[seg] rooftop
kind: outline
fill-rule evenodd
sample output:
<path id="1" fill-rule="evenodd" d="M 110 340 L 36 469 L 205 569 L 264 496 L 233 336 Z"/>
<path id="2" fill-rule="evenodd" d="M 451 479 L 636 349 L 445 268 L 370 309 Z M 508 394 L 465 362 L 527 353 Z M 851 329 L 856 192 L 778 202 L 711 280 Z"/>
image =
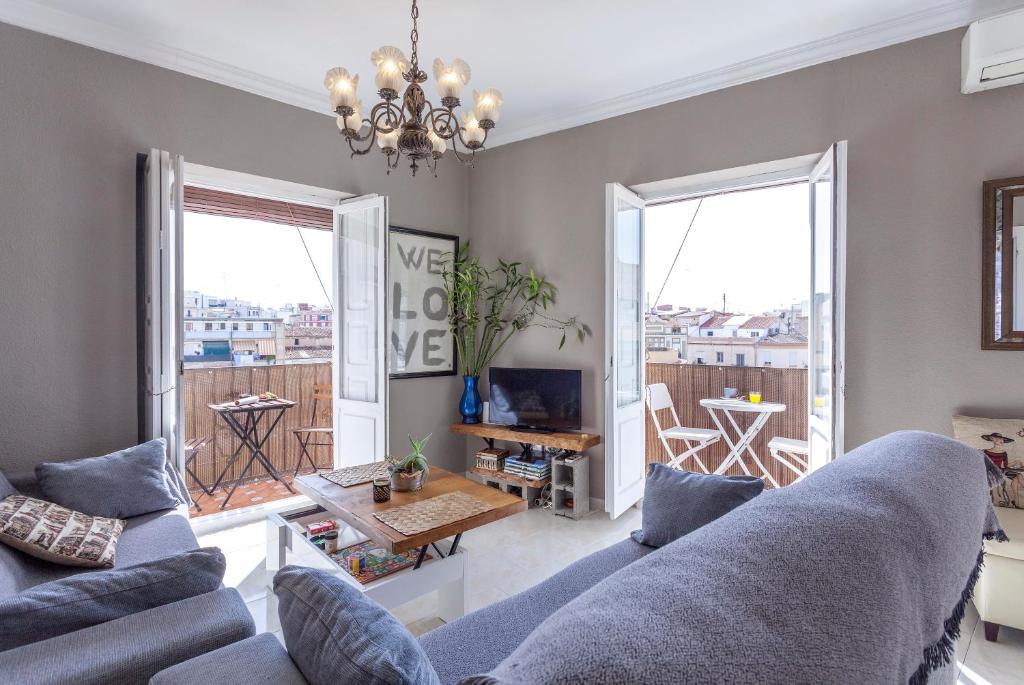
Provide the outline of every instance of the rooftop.
<path id="1" fill-rule="evenodd" d="M 286 337 L 299 337 L 330 338 L 332 335 L 332 328 L 326 327 L 308 326 L 290 325 L 286 325 L 284 331 Z"/>
<path id="2" fill-rule="evenodd" d="M 778 323 L 780 319 L 780 316 L 768 315 L 750 317 L 741 327 L 744 329 L 764 329 L 769 328 Z"/>
<path id="3" fill-rule="evenodd" d="M 758 339 L 761 346 L 781 345 L 794 345 L 807 346 L 808 340 L 806 336 L 798 334 L 789 334 L 782 333 Z"/>

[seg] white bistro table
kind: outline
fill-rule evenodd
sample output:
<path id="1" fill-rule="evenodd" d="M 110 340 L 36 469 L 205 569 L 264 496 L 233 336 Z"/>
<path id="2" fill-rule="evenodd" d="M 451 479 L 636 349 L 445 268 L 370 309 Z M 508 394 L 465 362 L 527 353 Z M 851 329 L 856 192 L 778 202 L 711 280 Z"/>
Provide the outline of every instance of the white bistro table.
<path id="1" fill-rule="evenodd" d="M 754 403 L 746 400 L 713 398 L 699 400 L 700 405 L 708 411 L 713 421 L 722 434 L 723 438 L 730 448 L 730 453 L 720 466 L 715 470 L 715 474 L 723 474 L 734 464 L 738 464 L 747 475 L 753 475 L 742 458 L 745 451 L 751 457 L 767 480 L 775 487 L 779 487 L 778 483 L 767 469 L 751 446 L 752 442 L 763 428 L 772 414 L 786 411 L 786 404 L 768 402 Z M 757 414 L 744 432 L 733 415 L 736 412 Z M 725 423 L 728 423 L 732 430 L 727 429 Z M 722 416 L 727 420 L 723 424 Z"/>

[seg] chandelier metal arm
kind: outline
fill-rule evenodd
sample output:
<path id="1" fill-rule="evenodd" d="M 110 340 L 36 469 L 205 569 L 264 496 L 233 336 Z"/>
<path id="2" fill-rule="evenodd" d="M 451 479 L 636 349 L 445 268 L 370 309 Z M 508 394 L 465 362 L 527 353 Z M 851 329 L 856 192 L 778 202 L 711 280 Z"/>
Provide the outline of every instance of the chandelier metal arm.
<path id="1" fill-rule="evenodd" d="M 360 139 L 353 136 L 345 135 L 346 138 L 351 151 L 350 157 L 366 155 L 372 150 L 376 139 L 376 131 L 371 128 L 370 132 L 364 138 Z M 357 142 L 369 141 L 365 149 L 359 150 L 353 143 L 354 139 Z"/>
<path id="2" fill-rule="evenodd" d="M 368 120 L 373 128 L 380 133 L 391 133 L 399 129 L 405 120 L 403 110 L 389 101 L 382 101 L 373 107 Z M 385 122 L 382 126 L 380 120 L 383 115 Z"/>
<path id="3" fill-rule="evenodd" d="M 484 128 L 484 136 L 480 143 L 473 146 L 467 144 L 463 136 L 464 127 L 460 127 L 457 132 L 458 134 L 458 141 L 468 150 L 474 153 L 483 149 L 490 131 Z M 454 148 L 454 141 L 453 139 L 453 150 Z"/>
<path id="4" fill-rule="evenodd" d="M 475 159 L 475 150 L 470 150 L 468 154 L 460 153 L 458 149 L 453 146 L 452 150 L 457 160 L 464 165 L 473 167 Z"/>
<path id="5" fill-rule="evenodd" d="M 429 110 L 424 118 L 436 135 L 446 141 L 453 139 L 460 128 L 453 110 L 446 108 L 434 108 L 428 100 L 427 104 Z"/>

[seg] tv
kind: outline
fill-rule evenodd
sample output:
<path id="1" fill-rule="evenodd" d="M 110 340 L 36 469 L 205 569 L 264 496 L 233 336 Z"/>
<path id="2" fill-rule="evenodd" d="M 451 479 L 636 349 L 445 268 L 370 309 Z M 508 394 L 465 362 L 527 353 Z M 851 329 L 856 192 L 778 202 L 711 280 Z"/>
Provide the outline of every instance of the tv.
<path id="1" fill-rule="evenodd" d="M 518 429 L 548 432 L 580 430 L 581 426 L 581 396 L 582 370 L 510 368 L 492 367 L 489 371 L 489 398 L 488 421 L 493 424 L 504 425 Z"/>

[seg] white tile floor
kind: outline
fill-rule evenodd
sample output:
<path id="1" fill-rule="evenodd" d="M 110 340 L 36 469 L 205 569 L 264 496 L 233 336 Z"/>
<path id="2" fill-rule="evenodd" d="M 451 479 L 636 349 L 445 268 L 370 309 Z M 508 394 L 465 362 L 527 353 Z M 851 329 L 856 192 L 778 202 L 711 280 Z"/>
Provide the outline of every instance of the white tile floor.
<path id="1" fill-rule="evenodd" d="M 594 514 L 579 521 L 554 516 L 545 510 L 532 509 L 526 513 L 508 518 L 463 535 L 463 545 L 471 553 L 467 581 L 468 611 L 473 611 L 534 585 L 577 559 L 623 539 L 640 524 L 640 512 L 633 508 L 617 520 L 611 522 L 605 514 Z M 225 584 L 239 590 L 253 615 L 258 632 L 270 631 L 280 638 L 275 598 L 268 588 L 269 579 L 265 571 L 266 525 L 261 521 L 200 536 L 200 544 L 218 546 L 225 552 L 228 562 Z M 962 626 L 962 638 L 957 648 L 958 683 L 965 685 L 997 685 L 1024 684 L 1024 632 L 1002 627 L 997 643 L 986 642 L 976 610 L 971 606 Z M 394 613 L 417 635 L 439 625 L 436 594 L 432 593 L 400 607 Z"/>

